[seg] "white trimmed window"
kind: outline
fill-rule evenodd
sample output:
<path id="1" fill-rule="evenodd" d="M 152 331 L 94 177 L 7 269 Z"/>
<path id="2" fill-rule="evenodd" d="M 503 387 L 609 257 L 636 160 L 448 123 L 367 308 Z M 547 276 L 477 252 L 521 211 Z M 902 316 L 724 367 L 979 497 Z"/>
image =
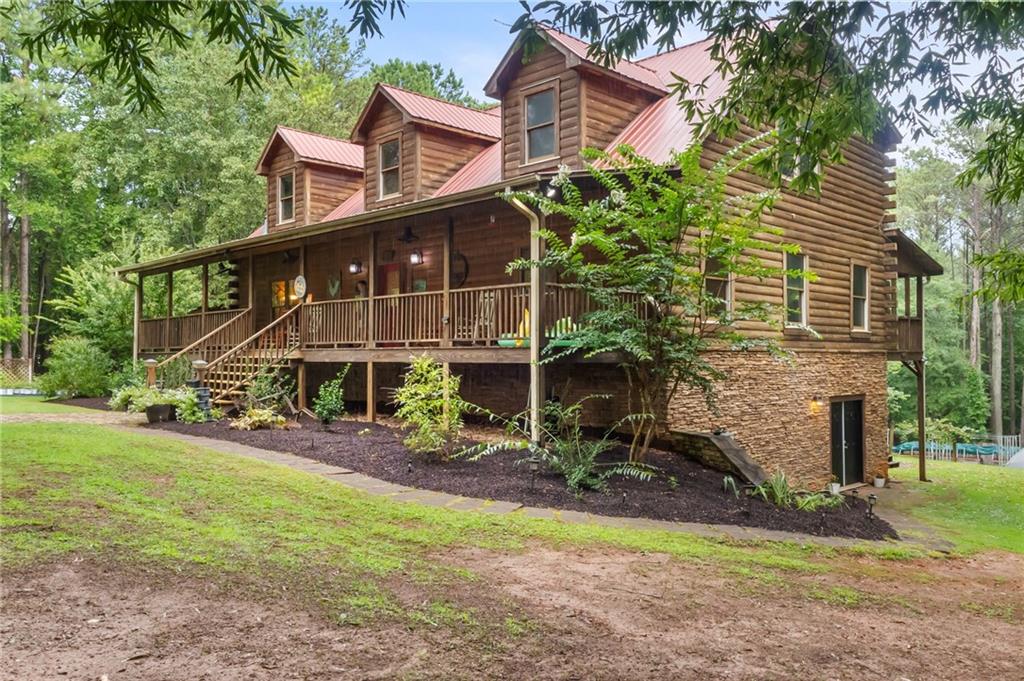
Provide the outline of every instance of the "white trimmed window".
<path id="1" fill-rule="evenodd" d="M 294 171 L 278 176 L 278 223 L 288 222 L 294 219 Z"/>
<path id="2" fill-rule="evenodd" d="M 550 88 L 525 96 L 525 145 L 527 162 L 557 155 L 556 127 L 556 92 L 554 88 Z"/>
<path id="3" fill-rule="evenodd" d="M 722 315 L 731 310 L 731 283 L 729 273 L 723 266 L 719 258 L 709 257 L 704 260 L 704 288 L 707 295 L 706 310 L 707 316 L 712 319 L 720 319 Z"/>
<path id="4" fill-rule="evenodd" d="M 853 264 L 851 270 L 851 328 L 856 331 L 868 331 L 870 327 L 869 306 L 869 271 L 866 266 Z"/>
<path id="5" fill-rule="evenodd" d="M 786 326 L 806 326 L 808 321 L 807 286 L 807 277 L 792 273 L 807 272 L 807 257 L 802 254 L 793 254 L 787 253 L 785 257 L 786 267 L 785 286 Z"/>
<path id="6" fill-rule="evenodd" d="M 384 198 L 399 195 L 401 191 L 400 164 L 400 139 L 395 139 L 379 144 L 379 192 L 380 198 Z"/>

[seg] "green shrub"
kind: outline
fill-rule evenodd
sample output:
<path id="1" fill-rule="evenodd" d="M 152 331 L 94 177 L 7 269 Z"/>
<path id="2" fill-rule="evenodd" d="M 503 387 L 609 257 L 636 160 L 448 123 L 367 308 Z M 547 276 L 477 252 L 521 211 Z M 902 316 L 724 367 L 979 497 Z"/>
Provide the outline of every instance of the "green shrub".
<path id="1" fill-rule="evenodd" d="M 152 388 L 144 385 L 126 385 L 115 390 L 111 398 L 108 402 L 108 406 L 113 410 L 118 411 L 123 411 L 138 412 L 144 410 L 139 406 L 144 404 L 146 400 L 150 399 L 150 393 L 158 392 L 156 388 Z"/>
<path id="2" fill-rule="evenodd" d="M 116 393 L 119 389 L 130 386 L 143 386 L 146 382 L 146 371 L 145 366 L 141 360 L 137 362 L 131 360 L 127 360 L 122 363 L 120 368 L 113 371 L 110 376 L 109 384 L 109 388 Z"/>
<path id="3" fill-rule="evenodd" d="M 194 371 L 191 361 L 187 356 L 182 355 L 159 369 L 159 374 L 158 379 L 161 386 L 166 389 L 174 389 L 183 387 L 188 380 L 192 379 Z"/>
<path id="4" fill-rule="evenodd" d="M 295 398 L 297 394 L 293 377 L 284 369 L 272 366 L 263 368 L 250 382 L 246 392 L 244 401 L 246 408 L 267 409 L 279 413 L 293 410 Z"/>
<path id="5" fill-rule="evenodd" d="M 790 484 L 784 472 L 779 470 L 766 480 L 752 489 L 751 494 L 759 497 L 768 502 L 780 507 L 791 507 L 796 503 L 797 492 Z"/>
<path id="6" fill-rule="evenodd" d="M 546 402 L 544 410 L 545 423 L 542 428 L 545 446 L 537 446 L 531 439 L 526 412 L 510 419 L 503 419 L 492 414 L 491 419 L 506 421 L 506 432 L 513 438 L 494 443 L 481 445 L 465 450 L 464 455 L 473 460 L 500 451 L 528 451 L 528 456 L 518 460 L 517 465 L 536 460 L 564 478 L 569 489 L 578 496 L 586 489 L 603 491 L 607 489 L 607 481 L 616 474 L 647 481 L 653 478 L 656 470 L 653 466 L 637 462 L 602 462 L 597 459 L 603 454 L 619 445 L 611 436 L 625 420 L 616 424 L 597 440 L 585 437 L 581 423 L 583 405 L 588 400 L 606 396 L 587 396 L 569 405 L 554 401 Z"/>
<path id="7" fill-rule="evenodd" d="M 177 420 L 188 423 L 194 423 L 205 422 L 206 416 L 199 407 L 198 396 L 194 389 L 187 387 L 171 389 L 163 389 L 141 385 L 129 385 L 116 391 L 108 403 L 113 410 L 123 410 L 136 413 L 144 412 L 149 406 L 164 405 L 174 405 Z"/>
<path id="8" fill-rule="evenodd" d="M 262 429 L 278 429 L 287 427 L 287 421 L 285 417 L 269 409 L 250 407 L 239 417 L 230 423 L 230 428 L 247 431 Z"/>
<path id="9" fill-rule="evenodd" d="M 350 368 L 351 364 L 346 364 L 334 379 L 325 382 L 320 385 L 317 396 L 313 402 L 313 411 L 326 427 L 345 414 L 344 397 L 344 380 Z"/>
<path id="10" fill-rule="evenodd" d="M 396 416 L 405 421 L 410 432 L 403 442 L 412 450 L 448 459 L 454 454 L 464 423 L 464 415 L 472 406 L 459 396 L 461 378 L 446 372 L 441 364 L 429 357 L 422 356 L 414 358 L 405 376 L 403 385 L 394 391 L 394 402 L 397 406 Z"/>
<path id="11" fill-rule="evenodd" d="M 845 503 L 845 498 L 841 495 L 834 495 L 818 492 L 819 493 L 799 494 L 796 498 L 795 502 L 797 510 L 808 511 L 815 511 L 822 508 L 835 508 L 841 506 Z"/>
<path id="12" fill-rule="evenodd" d="M 88 339 L 77 336 L 62 336 L 55 339 L 49 346 L 50 355 L 44 363 L 46 370 L 38 379 L 39 389 L 47 396 L 61 396 L 67 398 L 82 396 L 87 397 L 97 397 L 106 393 L 109 383 L 108 376 L 111 370 L 111 361 L 108 355 L 98 346 Z"/>

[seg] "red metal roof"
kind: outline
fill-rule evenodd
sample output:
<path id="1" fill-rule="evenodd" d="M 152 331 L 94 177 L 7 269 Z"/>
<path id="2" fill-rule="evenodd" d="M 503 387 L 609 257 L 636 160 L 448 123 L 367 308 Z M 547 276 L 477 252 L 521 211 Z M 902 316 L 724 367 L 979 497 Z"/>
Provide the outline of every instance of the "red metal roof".
<path id="1" fill-rule="evenodd" d="M 500 105 L 482 110 L 474 109 L 402 89 L 391 85 L 381 83 L 376 86 L 384 94 L 401 110 L 409 117 L 419 122 L 438 125 L 466 132 L 471 134 L 496 140 L 501 137 L 502 131 Z"/>
<path id="2" fill-rule="evenodd" d="M 351 216 L 365 211 L 365 189 L 361 186 L 348 198 L 340 204 L 320 221 L 325 222 Z"/>
<path id="3" fill-rule="evenodd" d="M 433 196 L 443 196 L 457 193 L 499 182 L 502 178 L 502 142 L 497 142 L 482 151 L 465 165 L 450 178 L 435 192 Z"/>
<path id="4" fill-rule="evenodd" d="M 656 90 L 666 92 L 665 82 L 658 75 L 655 71 L 643 64 L 623 59 L 612 65 L 607 66 L 592 58 L 588 52 L 590 45 L 584 41 L 544 25 L 537 25 L 538 29 L 578 58 L 583 62 L 601 69 L 607 70 Z"/>
<path id="5" fill-rule="evenodd" d="M 348 141 L 282 126 L 278 126 L 277 130 L 297 155 L 305 159 L 316 160 L 361 170 L 364 168 L 363 147 Z"/>

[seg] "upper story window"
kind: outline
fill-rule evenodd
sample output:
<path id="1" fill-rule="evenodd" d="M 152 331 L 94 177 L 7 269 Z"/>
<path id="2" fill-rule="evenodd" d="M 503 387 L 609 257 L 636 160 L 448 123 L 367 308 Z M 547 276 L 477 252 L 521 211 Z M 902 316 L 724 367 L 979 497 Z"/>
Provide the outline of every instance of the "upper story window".
<path id="1" fill-rule="evenodd" d="M 718 319 L 731 309 L 731 290 L 729 273 L 723 266 L 719 258 L 709 257 L 704 260 L 704 284 L 705 292 L 709 296 L 706 306 L 708 316 L 713 319 Z"/>
<path id="2" fill-rule="evenodd" d="M 282 223 L 290 221 L 294 219 L 294 171 L 278 176 L 278 222 Z"/>
<path id="3" fill-rule="evenodd" d="M 869 271 L 867 267 L 862 265 L 853 265 L 851 271 L 851 327 L 857 331 L 869 331 Z"/>
<path id="4" fill-rule="evenodd" d="M 802 254 L 793 254 L 787 253 L 785 257 L 787 274 L 785 280 L 786 324 L 794 326 L 806 326 L 808 321 L 807 288 L 807 276 L 794 275 L 787 272 L 806 272 L 807 266 L 807 257 Z"/>
<path id="5" fill-rule="evenodd" d="M 554 87 L 525 96 L 525 145 L 527 162 L 556 155 L 556 126 L 555 117 L 556 93 Z"/>
<path id="6" fill-rule="evenodd" d="M 400 139 L 394 139 L 379 145 L 379 191 L 380 199 L 401 194 L 400 161 Z"/>

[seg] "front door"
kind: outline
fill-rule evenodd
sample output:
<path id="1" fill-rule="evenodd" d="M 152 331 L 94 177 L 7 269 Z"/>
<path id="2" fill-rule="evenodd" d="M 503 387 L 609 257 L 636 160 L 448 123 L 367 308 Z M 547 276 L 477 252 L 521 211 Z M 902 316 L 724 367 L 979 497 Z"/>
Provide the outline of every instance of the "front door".
<path id="1" fill-rule="evenodd" d="M 863 400 L 845 400 L 831 403 L 831 443 L 832 473 L 842 485 L 847 485 L 862 482 L 864 477 L 863 428 Z"/>

